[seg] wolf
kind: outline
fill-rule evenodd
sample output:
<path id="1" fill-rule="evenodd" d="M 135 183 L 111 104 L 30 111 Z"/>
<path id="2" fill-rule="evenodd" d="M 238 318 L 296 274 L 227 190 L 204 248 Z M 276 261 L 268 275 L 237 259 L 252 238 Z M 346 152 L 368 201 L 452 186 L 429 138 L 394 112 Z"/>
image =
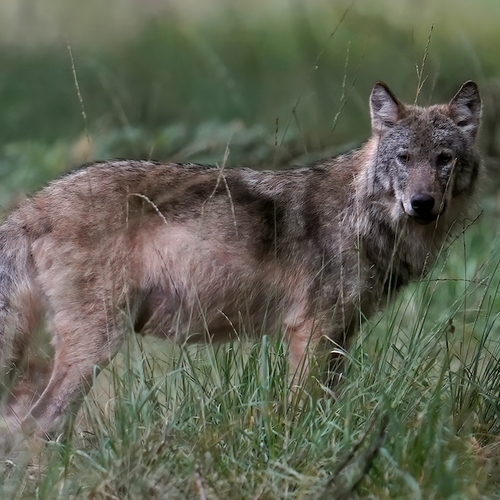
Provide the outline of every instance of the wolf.
<path id="1" fill-rule="evenodd" d="M 476 144 L 482 105 L 477 85 L 467 80 L 449 103 L 424 107 L 402 103 L 382 81 L 375 84 L 370 95 L 371 136 L 361 147 L 303 168 L 268 171 L 146 161 L 108 161 L 85 166 L 50 183 L 11 212 L 0 227 L 0 346 L 3 387 L 7 391 L 20 368 L 28 341 L 44 317 L 53 336 L 54 364 L 48 385 L 18 425 L 24 433 L 49 438 L 77 411 L 95 376 L 117 353 L 130 326 L 138 333 L 155 335 L 181 342 L 223 341 L 243 334 L 253 336 L 282 332 L 288 343 L 290 370 L 298 384 L 310 367 L 311 354 L 331 356 L 334 367 L 339 353 L 348 348 L 361 322 L 383 306 L 405 284 L 426 274 L 451 232 L 462 229 L 471 206 L 482 166 Z"/>

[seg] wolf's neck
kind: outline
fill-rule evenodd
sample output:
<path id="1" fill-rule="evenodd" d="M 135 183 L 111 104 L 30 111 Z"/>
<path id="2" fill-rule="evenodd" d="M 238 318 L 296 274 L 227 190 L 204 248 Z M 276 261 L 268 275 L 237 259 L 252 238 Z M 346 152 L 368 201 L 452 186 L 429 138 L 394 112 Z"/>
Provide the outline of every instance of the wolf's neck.
<path id="1" fill-rule="evenodd" d="M 359 226 L 360 230 L 357 235 L 359 242 L 359 250 L 365 260 L 368 277 L 374 280 L 386 290 L 391 289 L 396 290 L 405 285 L 412 279 L 421 279 L 435 260 L 435 254 L 433 245 L 428 243 L 427 238 L 423 237 L 421 228 L 415 228 L 413 224 L 402 223 L 395 226 L 388 223 L 386 219 L 379 217 L 379 213 L 367 207 L 366 215 L 362 217 L 363 221 Z"/>

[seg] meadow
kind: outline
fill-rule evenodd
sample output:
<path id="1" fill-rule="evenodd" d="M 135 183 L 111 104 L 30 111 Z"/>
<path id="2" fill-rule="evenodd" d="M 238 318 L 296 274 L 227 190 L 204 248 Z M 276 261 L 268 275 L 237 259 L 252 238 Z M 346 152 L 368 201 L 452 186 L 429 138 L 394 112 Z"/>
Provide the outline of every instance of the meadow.
<path id="1" fill-rule="evenodd" d="M 5 499 L 283 499 L 500 499 L 500 269 L 498 173 L 500 146 L 497 121 L 500 93 L 498 56 L 500 7 L 490 0 L 477 1 L 472 12 L 466 2 L 394 2 L 261 1 L 159 2 L 88 1 L 71 7 L 61 0 L 42 0 L 34 5 L 19 0 L 0 6 L 0 204 L 5 214 L 24 195 L 81 163 L 111 158 L 141 158 L 223 164 L 226 153 L 228 167 L 280 168 L 289 164 L 304 165 L 319 158 L 342 153 L 360 144 L 369 134 L 368 96 L 374 81 L 385 80 L 402 100 L 424 104 L 449 100 L 465 79 L 478 81 L 485 104 L 481 142 L 487 170 L 478 205 L 467 227 L 446 246 L 434 270 L 419 283 L 412 283 L 389 307 L 363 325 L 359 338 L 348 354 L 344 379 L 335 394 L 324 387 L 314 372 L 299 395 L 289 393 L 285 346 L 279 336 L 220 345 L 178 347 L 158 340 L 130 338 L 117 360 L 103 373 L 86 401 L 72 437 L 45 444 L 24 441 L 0 451 L 0 498 Z M 48 350 L 43 332 L 31 355 L 45 360 Z"/>

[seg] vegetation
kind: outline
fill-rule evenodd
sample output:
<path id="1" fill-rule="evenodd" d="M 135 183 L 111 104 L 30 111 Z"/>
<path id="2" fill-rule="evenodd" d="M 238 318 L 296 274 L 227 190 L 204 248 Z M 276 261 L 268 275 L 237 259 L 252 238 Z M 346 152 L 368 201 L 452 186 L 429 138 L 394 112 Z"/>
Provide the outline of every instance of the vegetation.
<path id="1" fill-rule="evenodd" d="M 99 378 L 71 439 L 45 444 L 22 442 L 2 451 L 0 463 L 0 499 L 92 498 L 251 499 L 409 498 L 414 499 L 499 498 L 500 375 L 499 313 L 500 309 L 500 249 L 498 244 L 496 178 L 492 169 L 477 220 L 446 249 L 430 277 L 412 285 L 382 313 L 364 325 L 355 347 L 349 352 L 344 380 L 335 394 L 322 387 L 318 377 L 312 376 L 299 396 L 289 392 L 285 348 L 279 336 L 221 346 L 180 347 L 156 340 L 131 338 L 121 356 Z M 35 8 L 20 0 L 0 8 L 2 32 L 0 91 L 0 202 L 7 210 L 24 194 L 79 163 L 114 157 L 154 158 L 221 163 L 229 145 L 229 164 L 276 168 L 290 162 L 302 164 L 358 145 L 369 133 L 368 96 L 372 82 L 383 78 L 404 100 L 424 102 L 448 99 L 466 78 L 478 80 L 487 104 L 483 140 L 486 146 L 495 143 L 495 77 L 500 65 L 493 49 L 500 41 L 497 23 L 500 7 L 495 2 L 479 0 L 472 11 L 459 1 L 392 2 L 388 0 L 350 5 L 346 2 L 257 2 L 254 8 L 242 2 L 212 1 L 210 9 L 198 2 L 141 3 L 88 1 L 71 11 L 62 0 L 43 0 Z M 489 156 L 499 149 L 485 147 Z"/>

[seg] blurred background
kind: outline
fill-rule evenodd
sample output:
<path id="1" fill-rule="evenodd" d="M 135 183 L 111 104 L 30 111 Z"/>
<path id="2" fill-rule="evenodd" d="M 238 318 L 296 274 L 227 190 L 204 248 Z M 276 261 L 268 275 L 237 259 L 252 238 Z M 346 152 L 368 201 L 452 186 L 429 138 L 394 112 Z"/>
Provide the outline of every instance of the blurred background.
<path id="1" fill-rule="evenodd" d="M 471 78 L 479 82 L 485 103 L 485 117 L 481 140 L 489 165 L 495 165 L 500 152 L 498 125 L 500 102 L 500 3 L 496 0 L 439 0 L 359 0 L 354 2 L 341 0 L 119 0 L 72 2 L 65 0 L 1 0 L 0 9 L 0 205 L 7 209 L 20 193 L 29 192 L 56 175 L 82 163 L 114 157 L 150 158 L 222 163 L 227 145 L 230 150 L 227 164 L 277 168 L 289 163 L 302 164 L 322 156 L 340 153 L 362 143 L 369 132 L 368 97 L 373 82 L 383 79 L 401 99 L 422 104 L 449 100 L 464 81 Z"/>

